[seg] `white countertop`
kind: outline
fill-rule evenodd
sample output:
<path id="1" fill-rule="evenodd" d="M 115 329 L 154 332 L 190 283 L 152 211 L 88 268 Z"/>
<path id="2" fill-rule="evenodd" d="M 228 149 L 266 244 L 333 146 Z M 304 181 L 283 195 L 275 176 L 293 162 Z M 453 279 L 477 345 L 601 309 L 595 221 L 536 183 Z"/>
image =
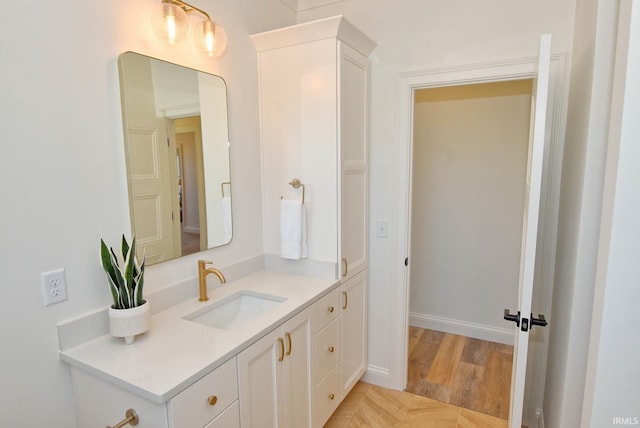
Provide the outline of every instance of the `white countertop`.
<path id="1" fill-rule="evenodd" d="M 60 358 L 72 366 L 80 368 L 96 376 L 156 403 L 164 403 L 217 367 L 259 339 L 284 321 L 305 308 L 338 285 L 338 280 L 288 274 L 280 272 L 260 271 L 209 291 L 209 301 L 198 302 L 196 286 L 193 298 L 152 316 L 150 331 L 136 337 L 134 344 L 126 345 L 123 339 L 105 335 L 60 353 Z M 287 298 L 284 302 L 236 327 L 222 330 L 181 319 L 199 309 L 213 305 L 218 301 L 242 290 L 247 290 Z"/>

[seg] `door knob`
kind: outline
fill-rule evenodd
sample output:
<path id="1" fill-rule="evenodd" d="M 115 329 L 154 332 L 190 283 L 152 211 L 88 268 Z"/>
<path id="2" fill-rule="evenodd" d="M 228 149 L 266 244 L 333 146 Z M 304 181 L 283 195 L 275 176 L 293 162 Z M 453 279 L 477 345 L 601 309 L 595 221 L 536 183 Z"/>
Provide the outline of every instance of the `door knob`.
<path id="1" fill-rule="evenodd" d="M 509 310 L 510 309 L 504 309 L 504 319 L 506 320 L 515 322 L 518 327 L 520 327 L 520 311 L 517 312 L 517 314 L 511 314 Z"/>
<path id="2" fill-rule="evenodd" d="M 548 325 L 548 323 L 546 320 L 544 315 L 540 314 L 539 313 L 538 318 L 535 318 L 532 313 L 530 317 L 531 323 L 531 328 L 536 325 L 539 326 L 544 327 Z"/>

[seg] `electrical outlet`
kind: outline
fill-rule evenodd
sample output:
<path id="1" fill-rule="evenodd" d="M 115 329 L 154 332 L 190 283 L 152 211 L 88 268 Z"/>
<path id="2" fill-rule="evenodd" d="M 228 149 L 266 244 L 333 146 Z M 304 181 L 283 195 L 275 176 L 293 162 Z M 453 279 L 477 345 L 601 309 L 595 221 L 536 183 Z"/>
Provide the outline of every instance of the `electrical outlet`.
<path id="1" fill-rule="evenodd" d="M 47 306 L 67 300 L 66 278 L 64 268 L 41 273 L 41 281 L 44 303 Z"/>

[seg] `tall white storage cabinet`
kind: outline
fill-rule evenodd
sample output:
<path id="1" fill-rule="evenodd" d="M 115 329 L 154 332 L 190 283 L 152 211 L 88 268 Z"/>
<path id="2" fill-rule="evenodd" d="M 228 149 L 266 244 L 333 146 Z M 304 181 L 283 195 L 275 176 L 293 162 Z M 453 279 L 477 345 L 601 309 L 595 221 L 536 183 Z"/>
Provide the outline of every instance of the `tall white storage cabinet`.
<path id="1" fill-rule="evenodd" d="M 328 359 L 318 355 L 311 359 L 318 362 L 312 371 L 316 407 L 313 426 L 321 426 L 366 370 L 367 360 L 368 172 L 368 103 L 369 56 L 375 43 L 340 15 L 259 34 L 252 35 L 258 54 L 260 85 L 261 139 L 263 170 L 263 205 L 265 254 L 276 261 L 280 253 L 280 201 L 282 197 L 293 199 L 301 197 L 301 192 L 288 185 L 296 177 L 305 185 L 305 207 L 307 215 L 308 261 L 285 261 L 288 266 L 317 262 L 328 266 L 342 282 L 335 311 L 339 316 L 334 325 L 339 333 L 338 349 L 331 347 L 333 355 L 339 355 L 336 367 L 316 368 Z M 326 340 L 330 333 L 322 333 L 317 340 Z M 326 352 L 325 346 L 317 345 L 318 353 Z"/>

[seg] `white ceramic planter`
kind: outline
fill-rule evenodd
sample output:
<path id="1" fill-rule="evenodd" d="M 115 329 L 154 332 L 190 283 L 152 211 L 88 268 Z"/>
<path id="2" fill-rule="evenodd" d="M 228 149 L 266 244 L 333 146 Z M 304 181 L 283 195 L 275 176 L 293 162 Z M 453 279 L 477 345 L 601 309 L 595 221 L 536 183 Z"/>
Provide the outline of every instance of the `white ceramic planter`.
<path id="1" fill-rule="evenodd" d="M 136 334 L 141 334 L 147 331 L 150 326 L 150 307 L 149 302 L 145 300 L 143 304 L 137 307 L 129 309 L 115 309 L 112 307 L 109 308 L 109 323 L 111 336 L 119 337 L 124 337 L 126 344 L 133 344 Z"/>

